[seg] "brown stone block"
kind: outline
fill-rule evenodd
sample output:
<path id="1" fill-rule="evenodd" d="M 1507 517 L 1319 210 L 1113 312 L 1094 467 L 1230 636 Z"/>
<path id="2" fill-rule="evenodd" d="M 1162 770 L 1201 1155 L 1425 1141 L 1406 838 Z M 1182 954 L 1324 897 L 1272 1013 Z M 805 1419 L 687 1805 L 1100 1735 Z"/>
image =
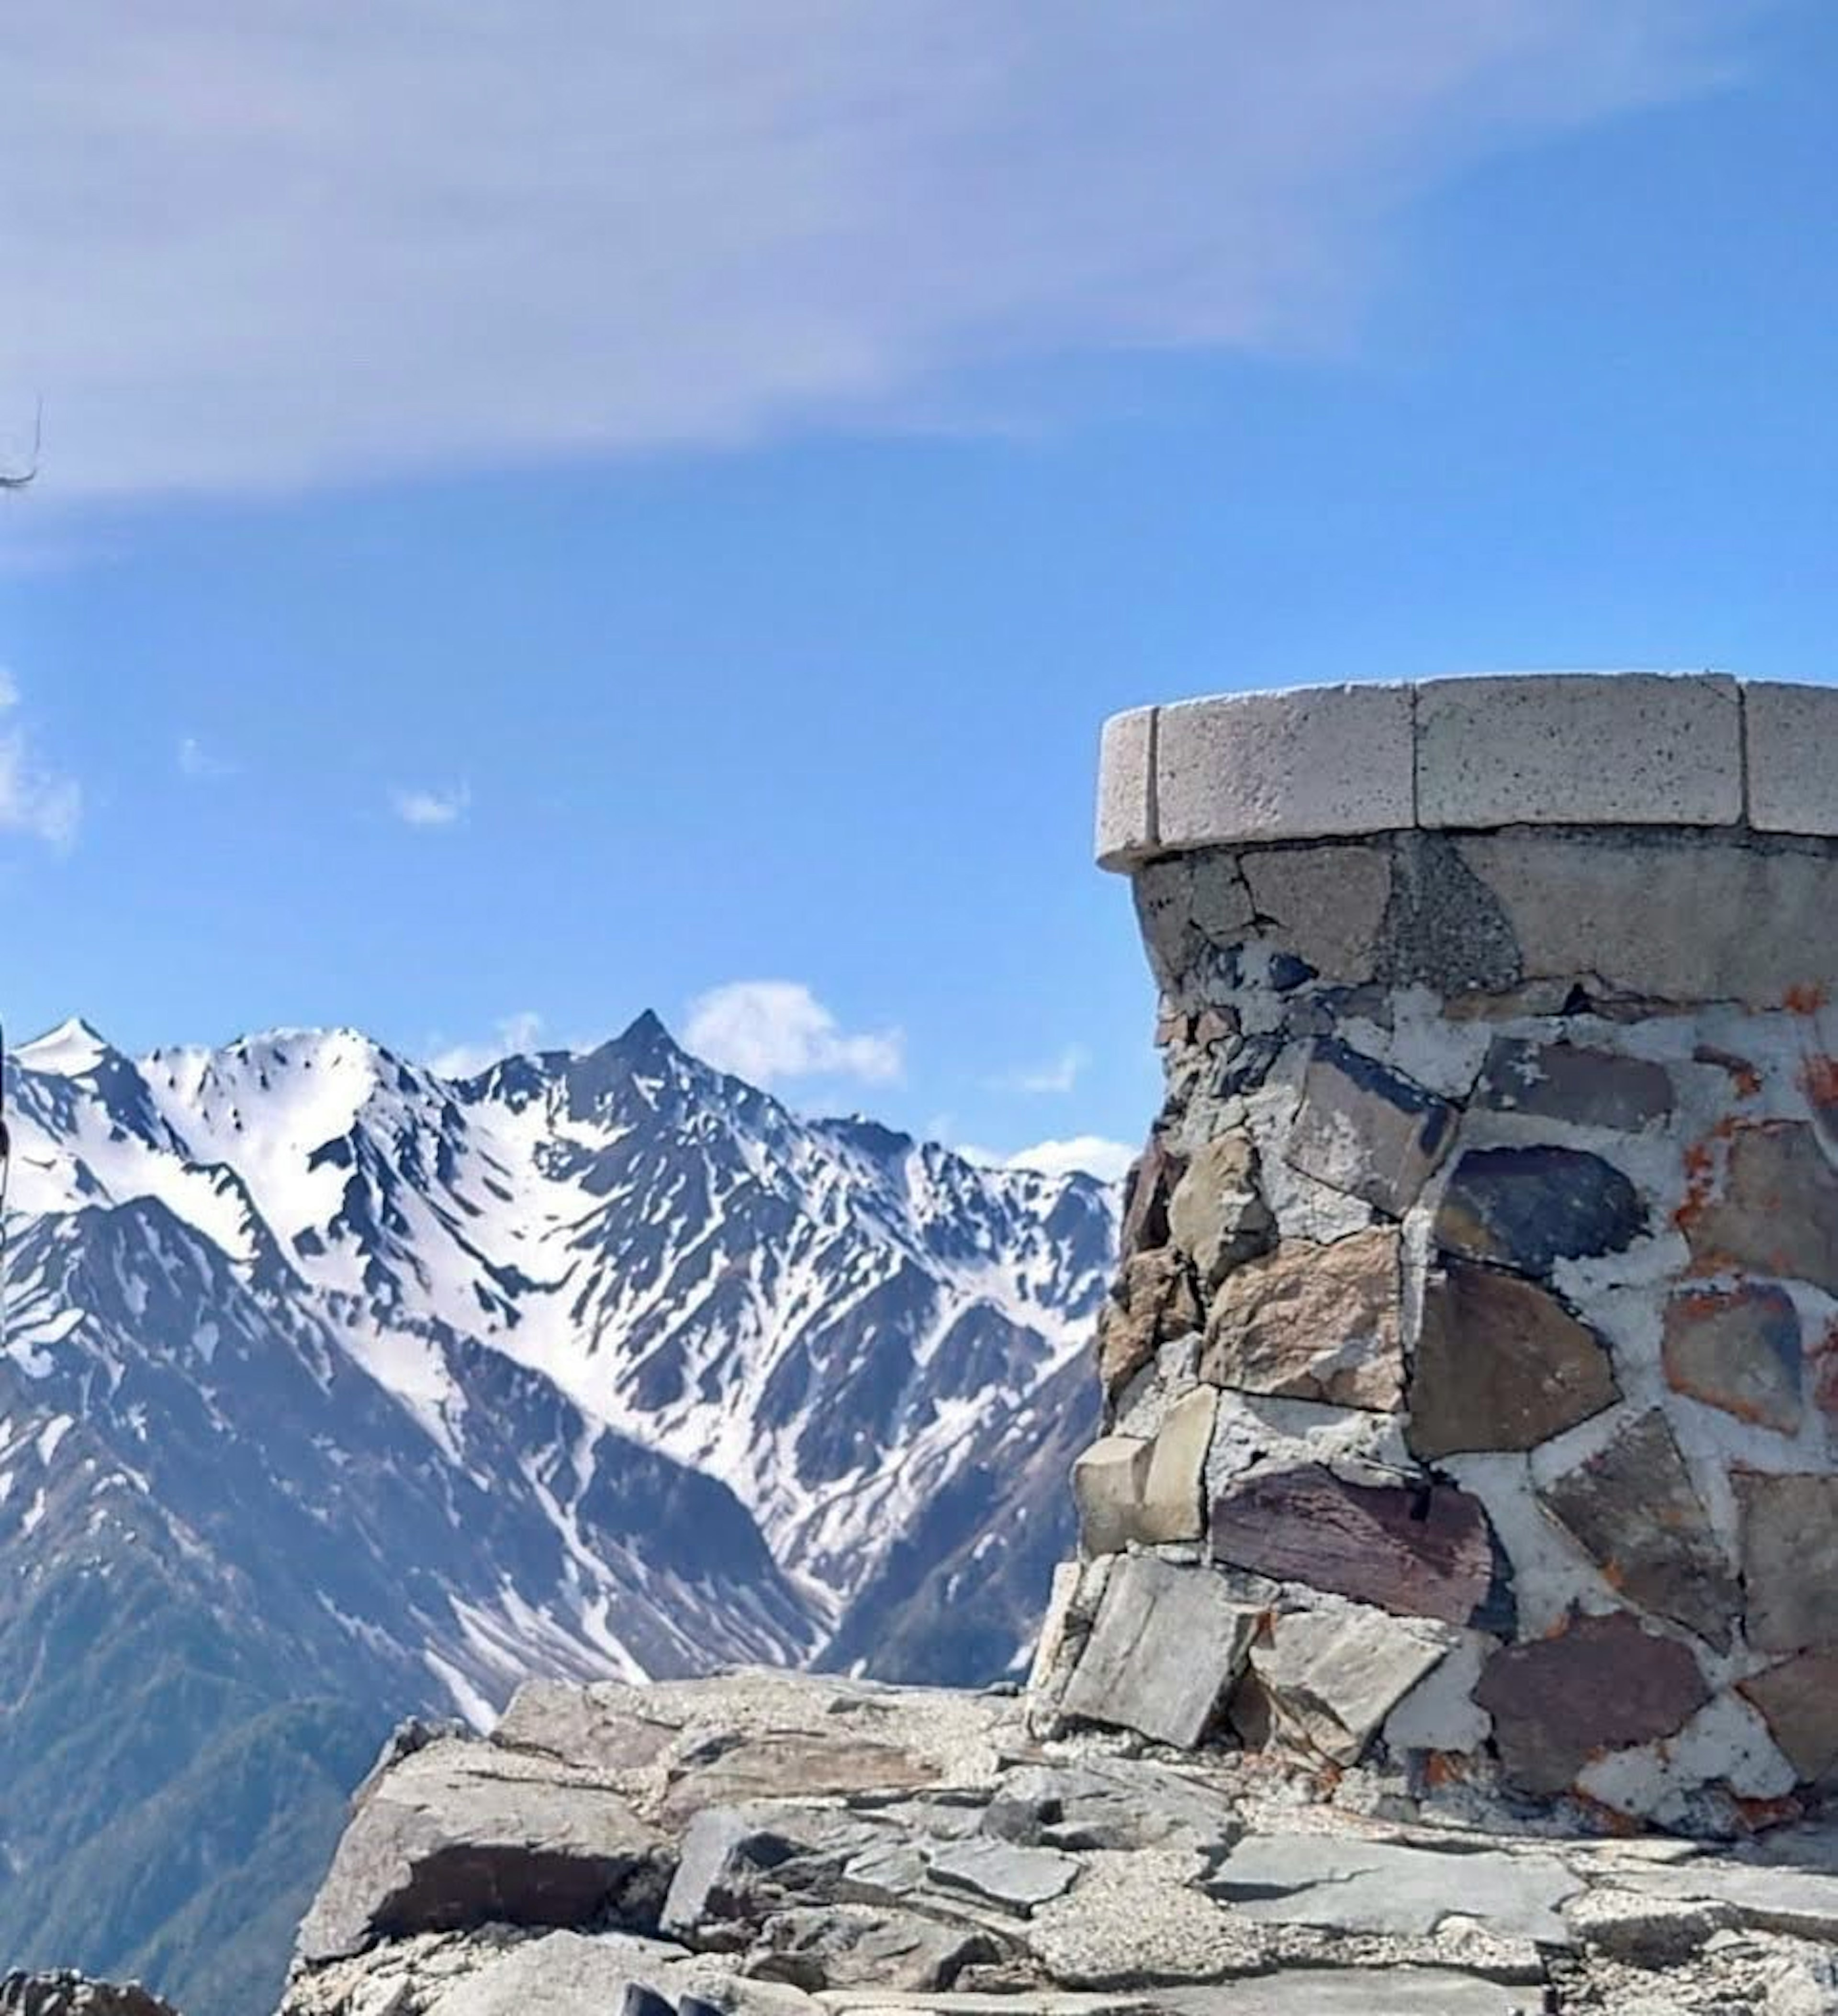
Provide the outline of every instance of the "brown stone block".
<path id="1" fill-rule="evenodd" d="M 1620 1398 L 1609 1357 L 1601 1341 L 1555 1296 L 1526 1280 L 1451 1258 L 1427 1281 L 1411 1379 L 1409 1446 L 1419 1458 L 1434 1459 L 1456 1452 L 1528 1449 L 1590 1417 Z"/>
<path id="2" fill-rule="evenodd" d="M 1409 1209 L 1454 1138 L 1454 1109 L 1415 1083 L 1335 1040 L 1317 1042 L 1305 1074 L 1302 1102 L 1285 1153 L 1285 1160 L 1299 1170 L 1390 1215 L 1400 1218 Z"/>
<path id="3" fill-rule="evenodd" d="M 1200 1377 L 1212 1384 L 1265 1395 L 1297 1398 L 1381 1411 L 1394 1411 L 1401 1402 L 1403 1375 L 1400 1327 L 1400 1237 L 1395 1228 L 1379 1226 L 1324 1246 L 1294 1239 L 1231 1273 L 1215 1296 L 1199 1368 Z"/>
<path id="4" fill-rule="evenodd" d="M 1804 1123 L 1772 1121 L 1739 1128 L 1731 1137 L 1721 1195 L 1688 1203 L 1679 1215 L 1697 1269 L 1706 1274 L 1732 1269 L 1811 1282 L 1838 1294 L 1838 1172 L 1827 1159 L 1811 1127 Z"/>
<path id="5" fill-rule="evenodd" d="M 1673 1296 L 1665 1312 L 1663 1352 L 1667 1378 L 1674 1389 L 1746 1421 L 1790 1435 L 1797 1431 L 1803 1417 L 1801 1326 L 1793 1301 L 1782 1289 L 1769 1284 L 1743 1284 L 1729 1290 L 1695 1285 Z"/>
<path id="6" fill-rule="evenodd" d="M 1113 1296 L 1101 1311 L 1097 1327 L 1100 1375 L 1106 1393 L 1111 1395 L 1153 1358 L 1159 1343 L 1198 1330 L 1202 1318 L 1185 1262 L 1173 1249 L 1165 1247 L 1133 1255 L 1124 1262 Z"/>
<path id="7" fill-rule="evenodd" d="M 1507 1777 L 1526 1791 L 1547 1795 L 1567 1790 L 1588 1760 L 1598 1751 L 1656 1741 L 1675 1733 L 1710 1698 L 1710 1688 L 1687 1647 L 1647 1631 L 1627 1612 L 1600 1617 L 1575 1616 L 1559 1634 L 1533 1643 L 1505 1647 L 1487 1661 L 1474 1698 L 1494 1716 L 1495 1739 Z"/>
<path id="8" fill-rule="evenodd" d="M 1656 1408 L 1625 1426 L 1597 1454 L 1547 1489 L 1544 1502 L 1551 1514 L 1571 1532 L 1610 1582 L 1634 1603 L 1696 1632 L 1721 1650 L 1727 1647 L 1742 1593 L 1663 1414 Z"/>
<path id="9" fill-rule="evenodd" d="M 1357 1484 L 1346 1481 L 1322 1466 L 1312 1464 L 1248 1477 L 1213 1502 L 1210 1540 L 1214 1558 L 1242 1568 L 1367 1602 L 1398 1615 L 1426 1616 L 1465 1625 L 1486 1606 L 1493 1591 L 1494 1561 L 1490 1530 L 1480 1502 L 1463 1492 L 1424 1481 L 1420 1485 Z"/>
<path id="10" fill-rule="evenodd" d="M 1476 1102 L 1485 1107 L 1610 1129 L 1637 1132 L 1667 1118 L 1674 1110 L 1674 1096 L 1671 1078 L 1663 1066 L 1650 1060 L 1566 1042 L 1545 1044 L 1501 1037 L 1492 1044 L 1476 1090 Z"/>
<path id="11" fill-rule="evenodd" d="M 1198 1279 L 1209 1289 L 1245 1260 L 1267 1249 L 1274 1237 L 1274 1223 L 1259 1186 L 1257 1151 L 1248 1134 L 1233 1132 L 1207 1143 L 1191 1156 L 1169 1203 L 1167 1220 L 1171 1242 L 1192 1262 Z"/>
<path id="12" fill-rule="evenodd" d="M 1739 1690 L 1761 1714 L 1781 1750 L 1804 1782 L 1825 1781 L 1838 1772 L 1838 1653 L 1809 1651 L 1740 1683 Z"/>

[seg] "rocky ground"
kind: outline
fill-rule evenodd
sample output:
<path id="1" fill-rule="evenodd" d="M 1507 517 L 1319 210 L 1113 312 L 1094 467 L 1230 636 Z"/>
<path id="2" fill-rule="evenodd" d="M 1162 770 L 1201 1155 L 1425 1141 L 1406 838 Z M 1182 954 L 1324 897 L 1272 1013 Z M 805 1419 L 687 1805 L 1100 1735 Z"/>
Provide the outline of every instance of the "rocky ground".
<path id="1" fill-rule="evenodd" d="M 489 1741 L 418 1726 L 405 1730 L 369 1781 L 301 1938 L 281 2016 L 607 2016 L 632 1982 L 742 2016 L 854 2016 L 923 2010 L 945 2016 L 1475 2016 L 1838 2012 L 1838 1829 L 1806 1823 L 1723 1849 L 1657 1836 L 1586 1839 L 1525 1827 L 1487 1832 L 1433 1813 L 1356 1771 L 1314 1780 L 1242 1753 L 1166 1751 L 1132 1737 L 1047 1730 L 1025 1699 L 751 1672 L 646 1688 L 528 1685 Z"/>

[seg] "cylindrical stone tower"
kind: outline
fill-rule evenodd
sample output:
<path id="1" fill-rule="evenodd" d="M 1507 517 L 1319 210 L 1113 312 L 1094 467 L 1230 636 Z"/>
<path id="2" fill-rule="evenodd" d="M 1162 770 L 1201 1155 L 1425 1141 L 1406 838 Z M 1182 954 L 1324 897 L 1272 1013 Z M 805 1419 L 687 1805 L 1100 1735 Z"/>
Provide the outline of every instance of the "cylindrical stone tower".
<path id="1" fill-rule="evenodd" d="M 1167 1097 L 1128 1187 L 1119 1274 L 1099 1333 L 1107 1431 L 1076 1466 L 1083 1558 L 1062 1571 L 1036 1677 L 1061 1712 L 1189 1744 L 1216 1737 L 1514 1802 L 1566 1801 L 1690 1831 L 1728 1831 L 1790 1812 L 1838 1771 L 1838 689 L 1623 673 L 1472 679 L 1234 696 L 1124 714 L 1105 730 L 1098 842 L 1101 864 L 1130 875 L 1159 1001 Z"/>

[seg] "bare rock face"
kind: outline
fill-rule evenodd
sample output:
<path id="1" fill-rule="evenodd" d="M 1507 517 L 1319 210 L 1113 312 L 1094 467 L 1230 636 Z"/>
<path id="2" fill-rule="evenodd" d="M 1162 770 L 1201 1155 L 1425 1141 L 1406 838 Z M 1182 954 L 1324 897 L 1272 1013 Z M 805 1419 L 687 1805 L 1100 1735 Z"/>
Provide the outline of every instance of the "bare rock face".
<path id="1" fill-rule="evenodd" d="M 1400 1406 L 1404 1388 L 1399 1240 L 1396 1230 L 1382 1226 L 1322 1245 L 1294 1239 L 1267 1255 L 1247 1262 L 1228 1276 L 1213 1300 L 1199 1371 L 1212 1384 L 1247 1391 L 1386 1411 Z"/>
<path id="2" fill-rule="evenodd" d="M 12 1972 L 0 1977 L 0 2016 L 178 2016 L 170 2004 L 138 1984 L 120 1985 L 93 1981 L 73 1971 L 33 1974 Z"/>

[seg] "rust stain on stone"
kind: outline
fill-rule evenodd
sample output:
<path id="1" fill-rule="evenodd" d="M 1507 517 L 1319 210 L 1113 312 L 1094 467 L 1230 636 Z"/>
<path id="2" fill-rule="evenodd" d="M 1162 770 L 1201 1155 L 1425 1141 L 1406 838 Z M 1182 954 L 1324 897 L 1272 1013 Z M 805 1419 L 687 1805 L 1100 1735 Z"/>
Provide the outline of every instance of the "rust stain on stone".
<path id="1" fill-rule="evenodd" d="M 1825 1004 L 1828 998 L 1826 989 L 1823 986 L 1809 983 L 1797 983 L 1786 988 L 1782 998 L 1784 1006 L 1789 1012 L 1805 1015 L 1816 1014 Z"/>

